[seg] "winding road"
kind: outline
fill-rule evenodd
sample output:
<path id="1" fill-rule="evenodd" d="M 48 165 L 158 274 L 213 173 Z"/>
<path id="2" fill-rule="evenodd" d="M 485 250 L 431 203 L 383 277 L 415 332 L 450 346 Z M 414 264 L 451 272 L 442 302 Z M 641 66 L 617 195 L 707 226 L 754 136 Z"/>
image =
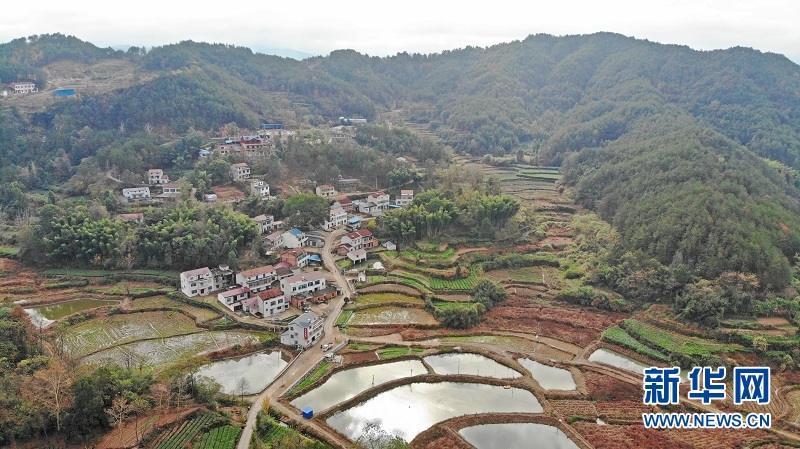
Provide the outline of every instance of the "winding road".
<path id="1" fill-rule="evenodd" d="M 303 376 L 327 354 L 321 350 L 320 345 L 315 344 L 299 354 L 281 374 L 260 394 L 256 397 L 248 413 L 247 421 L 236 449 L 248 449 L 258 413 L 263 409 L 264 399 L 270 398 L 270 406 L 274 407 L 284 415 L 297 421 L 303 422 L 317 434 L 324 437 L 327 441 L 341 447 L 349 447 L 350 441 L 311 420 L 304 420 L 298 410 L 272 399 L 277 398 Z M 353 290 L 349 283 L 342 274 L 331 253 L 333 242 L 345 232 L 342 228 L 327 234 L 322 252 L 323 265 L 333 274 L 337 285 L 342 286 L 342 294 L 329 302 L 326 314 L 324 328 L 325 334 L 319 343 L 331 343 L 335 344 L 342 341 L 347 337 L 339 332 L 335 322 L 344 304 L 344 297 L 353 297 Z"/>

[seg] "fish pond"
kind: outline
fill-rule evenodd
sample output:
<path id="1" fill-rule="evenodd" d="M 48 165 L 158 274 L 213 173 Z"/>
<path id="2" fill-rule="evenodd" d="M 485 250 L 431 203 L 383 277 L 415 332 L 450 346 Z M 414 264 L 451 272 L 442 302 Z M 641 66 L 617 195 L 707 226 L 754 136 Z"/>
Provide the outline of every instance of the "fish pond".
<path id="1" fill-rule="evenodd" d="M 45 327 L 60 319 L 75 313 L 95 308 L 111 305 L 119 304 L 119 301 L 111 300 L 77 299 L 41 306 L 26 308 L 25 310 L 29 315 L 33 323 L 39 325 L 41 322 L 41 327 Z"/>
<path id="2" fill-rule="evenodd" d="M 522 358 L 517 361 L 531 372 L 534 379 L 539 383 L 542 388 L 549 390 L 576 390 L 576 385 L 572 373 L 568 370 L 547 365 L 526 358 Z"/>
<path id="3" fill-rule="evenodd" d="M 424 361 L 432 367 L 435 373 L 446 375 L 463 374 L 497 378 L 517 378 L 522 377 L 522 374 L 485 356 L 471 353 L 449 353 L 429 356 L 425 357 Z"/>
<path id="4" fill-rule="evenodd" d="M 216 361 L 199 369 L 196 374 L 200 376 L 204 376 L 212 379 L 221 385 L 223 392 L 230 394 L 242 394 L 249 395 L 258 393 L 268 386 L 288 363 L 289 359 L 279 351 L 252 354 L 244 357 Z M 243 382 L 245 387 L 240 391 Z"/>
<path id="5" fill-rule="evenodd" d="M 544 424 L 530 423 L 504 423 L 500 424 L 487 424 L 463 428 L 458 432 L 464 439 L 478 449 L 499 449 L 533 447 L 553 449 L 580 449 L 577 445 L 556 427 Z"/>
<path id="6" fill-rule="evenodd" d="M 473 383 L 451 382 L 412 383 L 383 392 L 356 406 L 335 414 L 326 420 L 328 424 L 352 440 L 358 439 L 369 422 L 377 422 L 380 428 L 390 434 L 396 435 L 409 442 L 420 433 L 437 423 L 461 415 L 481 413 L 541 413 L 543 409 L 536 397 L 531 392 L 522 389 Z"/>
<path id="7" fill-rule="evenodd" d="M 316 412 L 322 411 L 351 398 L 368 389 L 392 380 L 423 374 L 428 373 L 424 365 L 419 360 L 408 360 L 355 368 L 340 371 L 332 375 L 324 384 L 293 400 L 291 404 L 299 409 L 310 407 Z"/>

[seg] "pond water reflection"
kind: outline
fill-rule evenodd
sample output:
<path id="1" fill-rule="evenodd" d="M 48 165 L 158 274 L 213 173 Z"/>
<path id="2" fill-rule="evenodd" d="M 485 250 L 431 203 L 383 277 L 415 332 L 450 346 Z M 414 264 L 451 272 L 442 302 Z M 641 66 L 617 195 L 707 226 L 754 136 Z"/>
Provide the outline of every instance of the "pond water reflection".
<path id="1" fill-rule="evenodd" d="M 530 371 L 535 380 L 539 383 L 542 388 L 550 390 L 575 390 L 576 386 L 572 374 L 569 370 L 558 368 L 543 364 L 537 362 L 526 358 L 522 358 L 517 361 Z"/>
<path id="2" fill-rule="evenodd" d="M 322 411 L 334 405 L 349 399 L 372 387 L 389 381 L 406 377 L 428 373 L 424 365 L 419 360 L 408 360 L 355 368 L 340 371 L 332 375 L 324 384 L 293 400 L 291 404 L 299 409 L 310 407 L 316 412 Z"/>
<path id="3" fill-rule="evenodd" d="M 449 382 L 437 383 L 414 383 L 398 387 L 379 394 L 359 405 L 333 415 L 327 420 L 328 424 L 352 440 L 356 441 L 369 421 L 377 421 L 382 429 L 409 442 L 420 433 L 437 423 L 450 418 L 467 414 L 482 413 L 516 412 L 539 413 L 543 410 L 537 398 L 530 392 L 522 389 L 472 383 Z"/>
<path id="4" fill-rule="evenodd" d="M 580 449 L 577 445 L 556 427 L 543 424 L 531 423 L 503 423 L 501 424 L 490 424 L 474 426 L 461 429 L 459 433 L 463 438 L 478 449 L 501 449 L 530 447 L 554 449 Z"/>
<path id="5" fill-rule="evenodd" d="M 221 385 L 224 392 L 230 394 L 241 394 L 238 387 L 243 379 L 246 383 L 243 394 L 248 395 L 258 393 L 264 389 L 288 363 L 287 358 L 279 351 L 265 353 L 257 353 L 245 357 L 222 360 L 214 362 L 199 369 L 196 374 L 200 376 L 209 377 Z"/>

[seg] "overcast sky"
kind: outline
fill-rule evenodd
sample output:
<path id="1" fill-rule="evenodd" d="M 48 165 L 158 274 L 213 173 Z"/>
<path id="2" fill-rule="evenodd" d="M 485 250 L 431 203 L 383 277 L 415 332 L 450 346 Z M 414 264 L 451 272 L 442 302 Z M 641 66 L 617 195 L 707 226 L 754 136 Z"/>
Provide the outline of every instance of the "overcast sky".
<path id="1" fill-rule="evenodd" d="M 31 4 L 31 12 L 7 8 L 0 14 L 0 41 L 5 42 L 18 37 L 55 32 L 72 35 L 100 46 L 152 46 L 190 40 L 241 45 L 253 48 L 285 48 L 312 54 L 326 54 L 335 49 L 349 48 L 374 56 L 392 55 L 404 51 L 411 53 L 431 53 L 468 46 L 486 46 L 524 38 L 530 34 L 543 33 L 562 35 L 609 31 L 661 43 L 680 44 L 703 50 L 741 46 L 782 54 L 800 64 L 800 0 L 661 0 L 657 2 L 638 0 L 528 0 L 461 1 L 411 0 L 390 2 L 353 0 L 349 1 L 322 0 L 206 2 L 174 2 L 167 0 L 139 0 L 111 6 L 111 2 L 90 0 L 57 1 L 40 0 Z"/>

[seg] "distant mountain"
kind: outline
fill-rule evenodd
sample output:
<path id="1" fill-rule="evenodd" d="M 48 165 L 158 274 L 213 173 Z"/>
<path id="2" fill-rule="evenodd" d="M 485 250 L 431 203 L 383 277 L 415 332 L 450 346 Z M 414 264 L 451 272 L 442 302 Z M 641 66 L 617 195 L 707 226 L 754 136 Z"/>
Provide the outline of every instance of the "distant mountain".
<path id="1" fill-rule="evenodd" d="M 259 53 L 289 58 L 297 60 L 301 60 L 316 56 L 319 56 L 317 55 L 303 52 L 291 49 L 278 48 L 261 46 L 253 46 L 252 50 Z"/>
<path id="2" fill-rule="evenodd" d="M 131 77 L 131 84 L 112 93 L 58 102 L 54 107 L 31 116 L 27 131 L 0 123 L 0 136 L 26 131 L 52 134 L 46 142 L 69 142 L 70 134 L 85 126 L 99 130 L 158 128 L 212 130 L 232 121 L 251 129 L 264 119 L 311 125 L 330 123 L 342 116 L 376 119 L 385 111 L 425 127 L 459 151 L 499 156 L 524 151 L 543 164 L 564 165 L 565 182 L 574 187 L 578 201 L 601 214 L 622 233 L 617 255 L 638 249 L 665 265 L 684 266 L 709 279 L 729 270 L 757 273 L 763 285 L 776 288 L 788 285 L 796 254 L 800 254 L 800 195 L 797 171 L 800 167 L 800 67 L 783 56 L 742 48 L 704 52 L 604 33 L 581 36 L 532 35 L 524 40 L 481 49 L 471 47 L 429 55 L 403 54 L 385 58 L 369 57 L 348 49 L 298 60 L 255 53 L 246 47 L 188 42 L 153 48 L 144 55 L 105 49 L 62 35 L 44 35 L 31 42 L 22 38 L 0 46 L 0 78 L 4 83 L 23 78 L 43 83 L 44 66 L 64 58 L 87 63 L 111 58 L 127 59 L 145 76 Z M 0 157 L 19 165 L 30 159 L 50 159 L 59 146 L 20 152 L 17 144 L 0 145 Z"/>

